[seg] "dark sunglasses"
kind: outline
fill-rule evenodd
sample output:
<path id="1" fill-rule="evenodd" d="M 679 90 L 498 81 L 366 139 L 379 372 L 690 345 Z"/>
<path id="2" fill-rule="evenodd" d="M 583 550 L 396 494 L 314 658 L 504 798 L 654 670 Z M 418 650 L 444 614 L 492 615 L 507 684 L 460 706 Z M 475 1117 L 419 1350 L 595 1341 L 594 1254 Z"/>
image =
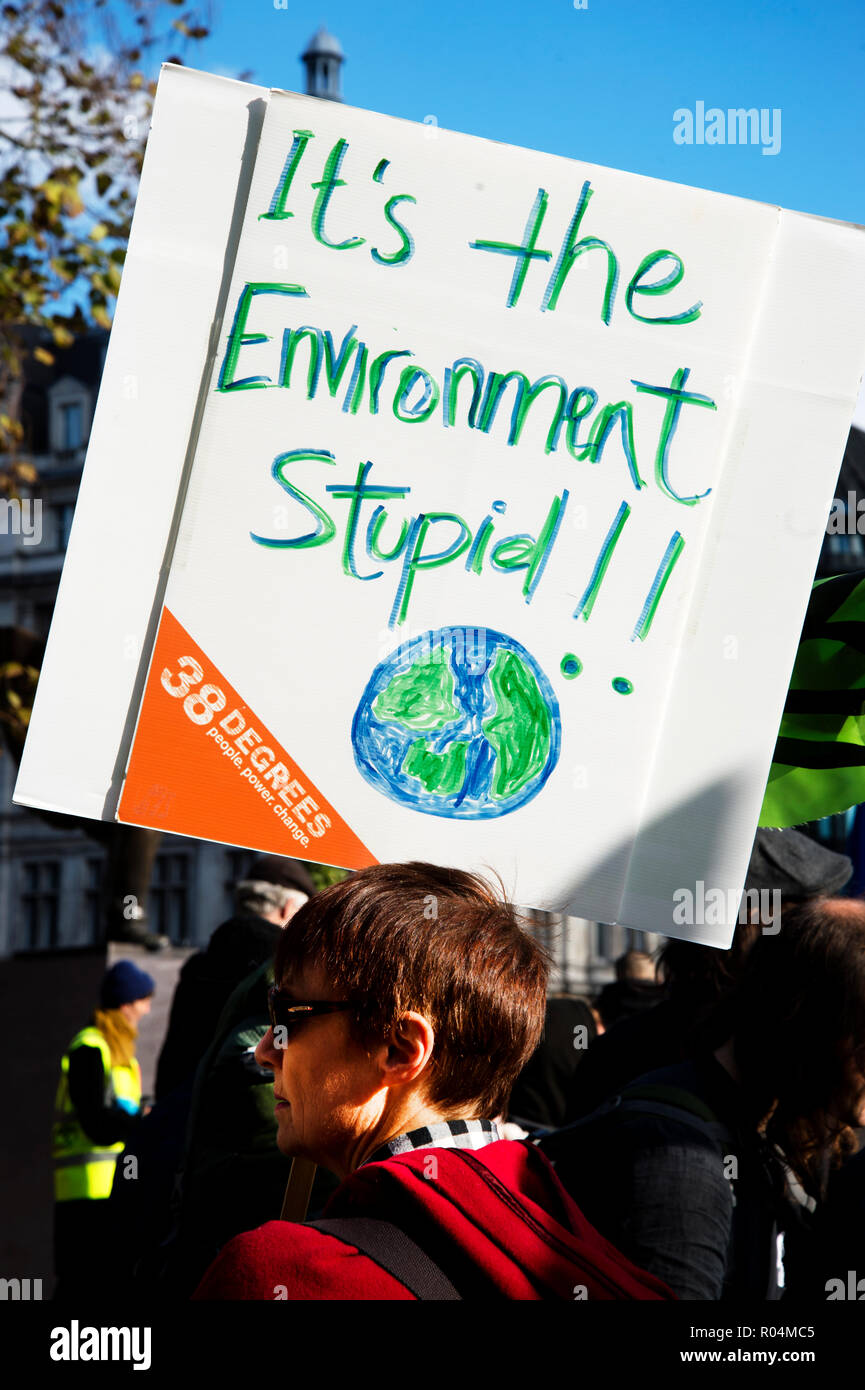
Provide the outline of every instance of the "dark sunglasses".
<path id="1" fill-rule="evenodd" d="M 287 1030 L 301 1022 L 306 1018 L 349 1009 L 353 1006 L 345 1001 L 296 1001 L 284 995 L 275 985 L 268 990 L 268 1010 L 271 1028 L 283 1027 Z"/>

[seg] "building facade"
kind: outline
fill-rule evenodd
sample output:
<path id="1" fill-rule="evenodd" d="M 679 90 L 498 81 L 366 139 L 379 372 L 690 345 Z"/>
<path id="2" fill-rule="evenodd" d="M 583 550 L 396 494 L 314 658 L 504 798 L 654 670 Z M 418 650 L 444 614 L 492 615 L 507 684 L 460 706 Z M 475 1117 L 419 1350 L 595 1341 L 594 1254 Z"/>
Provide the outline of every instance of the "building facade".
<path id="1" fill-rule="evenodd" d="M 14 405 L 26 427 L 23 450 L 36 467 L 37 479 L 28 496 L 0 503 L 0 624 L 6 659 L 24 649 L 35 666 L 48 634 L 80 481 L 107 343 L 107 333 L 97 330 L 82 336 L 68 350 L 51 349 L 56 362 L 51 367 L 30 359 Z M 6 747 L 0 757 L 0 955 L 93 945 L 102 939 L 106 849 L 94 833 L 102 829 L 65 816 L 45 816 L 11 802 L 18 765 L 12 748 Z M 202 942 L 231 911 L 231 883 L 244 871 L 248 851 L 166 835 L 157 853 L 148 906 L 151 929 L 178 944 Z M 87 678 L 80 672 L 73 672 L 69 679 Z"/>

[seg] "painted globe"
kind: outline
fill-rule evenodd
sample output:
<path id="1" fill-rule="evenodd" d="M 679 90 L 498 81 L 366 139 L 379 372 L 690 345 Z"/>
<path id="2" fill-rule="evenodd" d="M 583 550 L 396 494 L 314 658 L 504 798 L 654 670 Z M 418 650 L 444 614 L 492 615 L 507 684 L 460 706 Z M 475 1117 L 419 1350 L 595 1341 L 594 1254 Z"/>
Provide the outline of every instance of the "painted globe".
<path id="1" fill-rule="evenodd" d="M 378 791 L 403 806 L 428 814 L 461 819 L 488 819 L 514 811 L 537 795 L 557 764 L 560 748 L 560 714 L 550 682 L 530 653 L 513 638 L 488 628 L 459 627 L 431 630 L 400 646 L 376 666 L 357 705 L 351 733 L 356 764 L 363 777 Z"/>

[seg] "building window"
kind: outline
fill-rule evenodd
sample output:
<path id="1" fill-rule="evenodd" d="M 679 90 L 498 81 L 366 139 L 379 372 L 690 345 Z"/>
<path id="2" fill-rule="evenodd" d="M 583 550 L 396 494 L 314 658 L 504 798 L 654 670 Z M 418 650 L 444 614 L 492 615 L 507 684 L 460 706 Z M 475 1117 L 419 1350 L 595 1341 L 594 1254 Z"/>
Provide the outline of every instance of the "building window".
<path id="1" fill-rule="evenodd" d="M 816 821 L 809 822 L 804 828 L 808 833 L 817 838 L 829 849 L 842 854 L 847 853 L 847 839 L 852 828 L 855 815 L 855 807 L 849 811 L 833 814 Z"/>
<path id="2" fill-rule="evenodd" d="M 188 893 L 189 855 L 168 853 L 158 855 L 155 862 L 153 878 L 148 899 L 148 914 L 150 931 L 167 936 L 174 944 L 182 944 L 188 937 Z"/>
<path id="3" fill-rule="evenodd" d="M 561 934 L 555 917 L 548 912 L 538 909 L 531 909 L 523 914 L 528 926 L 529 932 L 533 939 L 546 951 L 554 958 Z"/>
<path id="4" fill-rule="evenodd" d="M 224 890 L 232 912 L 234 901 L 234 890 L 237 883 L 248 876 L 249 867 L 252 861 L 252 854 L 249 850 L 235 849 L 226 851 L 227 876 L 224 882 Z"/>
<path id="5" fill-rule="evenodd" d="M 66 451 L 75 451 L 83 445 L 83 406 L 81 400 L 64 403 L 60 405 L 61 432 L 61 450 Z"/>
<path id="6" fill-rule="evenodd" d="M 104 881 L 105 863 L 103 859 L 94 858 L 86 860 L 83 917 L 87 939 L 95 944 L 103 938 Z"/>
<path id="7" fill-rule="evenodd" d="M 592 951 L 594 958 L 602 960 L 607 958 L 607 939 L 606 924 L 598 922 L 591 923 L 593 940 L 592 941 Z"/>
<path id="8" fill-rule="evenodd" d="M 34 603 L 32 610 L 32 624 L 40 635 L 47 637 L 52 619 L 55 601 L 52 599 L 46 602 Z"/>
<path id="9" fill-rule="evenodd" d="M 75 508 L 74 502 L 64 502 L 57 505 L 57 548 L 65 552 L 67 547 Z"/>
<path id="10" fill-rule="evenodd" d="M 41 950 L 56 946 L 59 940 L 59 909 L 60 865 L 58 861 L 24 862 L 22 867 L 23 877 L 23 889 L 21 895 L 21 921 L 22 938 L 20 948 L 26 950 Z"/>
<path id="11" fill-rule="evenodd" d="M 647 934 L 632 928 L 625 928 L 625 938 L 623 946 L 623 953 L 630 951 L 634 951 L 643 954 L 650 953 Z"/>

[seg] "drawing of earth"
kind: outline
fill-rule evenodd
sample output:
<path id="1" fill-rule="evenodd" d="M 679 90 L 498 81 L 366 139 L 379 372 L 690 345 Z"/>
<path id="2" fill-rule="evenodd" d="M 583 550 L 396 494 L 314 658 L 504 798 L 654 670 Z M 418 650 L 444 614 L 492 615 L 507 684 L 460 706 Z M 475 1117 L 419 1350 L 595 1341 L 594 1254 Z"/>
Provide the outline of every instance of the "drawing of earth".
<path id="1" fill-rule="evenodd" d="M 528 802 L 541 790 L 557 763 L 560 749 L 560 714 L 550 682 L 528 651 L 511 637 L 488 628 L 454 627 L 429 631 L 397 648 L 375 668 L 355 712 L 351 733 L 355 761 L 362 775 L 377 790 L 399 804 L 428 814 L 463 819 L 486 819 L 507 814 Z"/>

